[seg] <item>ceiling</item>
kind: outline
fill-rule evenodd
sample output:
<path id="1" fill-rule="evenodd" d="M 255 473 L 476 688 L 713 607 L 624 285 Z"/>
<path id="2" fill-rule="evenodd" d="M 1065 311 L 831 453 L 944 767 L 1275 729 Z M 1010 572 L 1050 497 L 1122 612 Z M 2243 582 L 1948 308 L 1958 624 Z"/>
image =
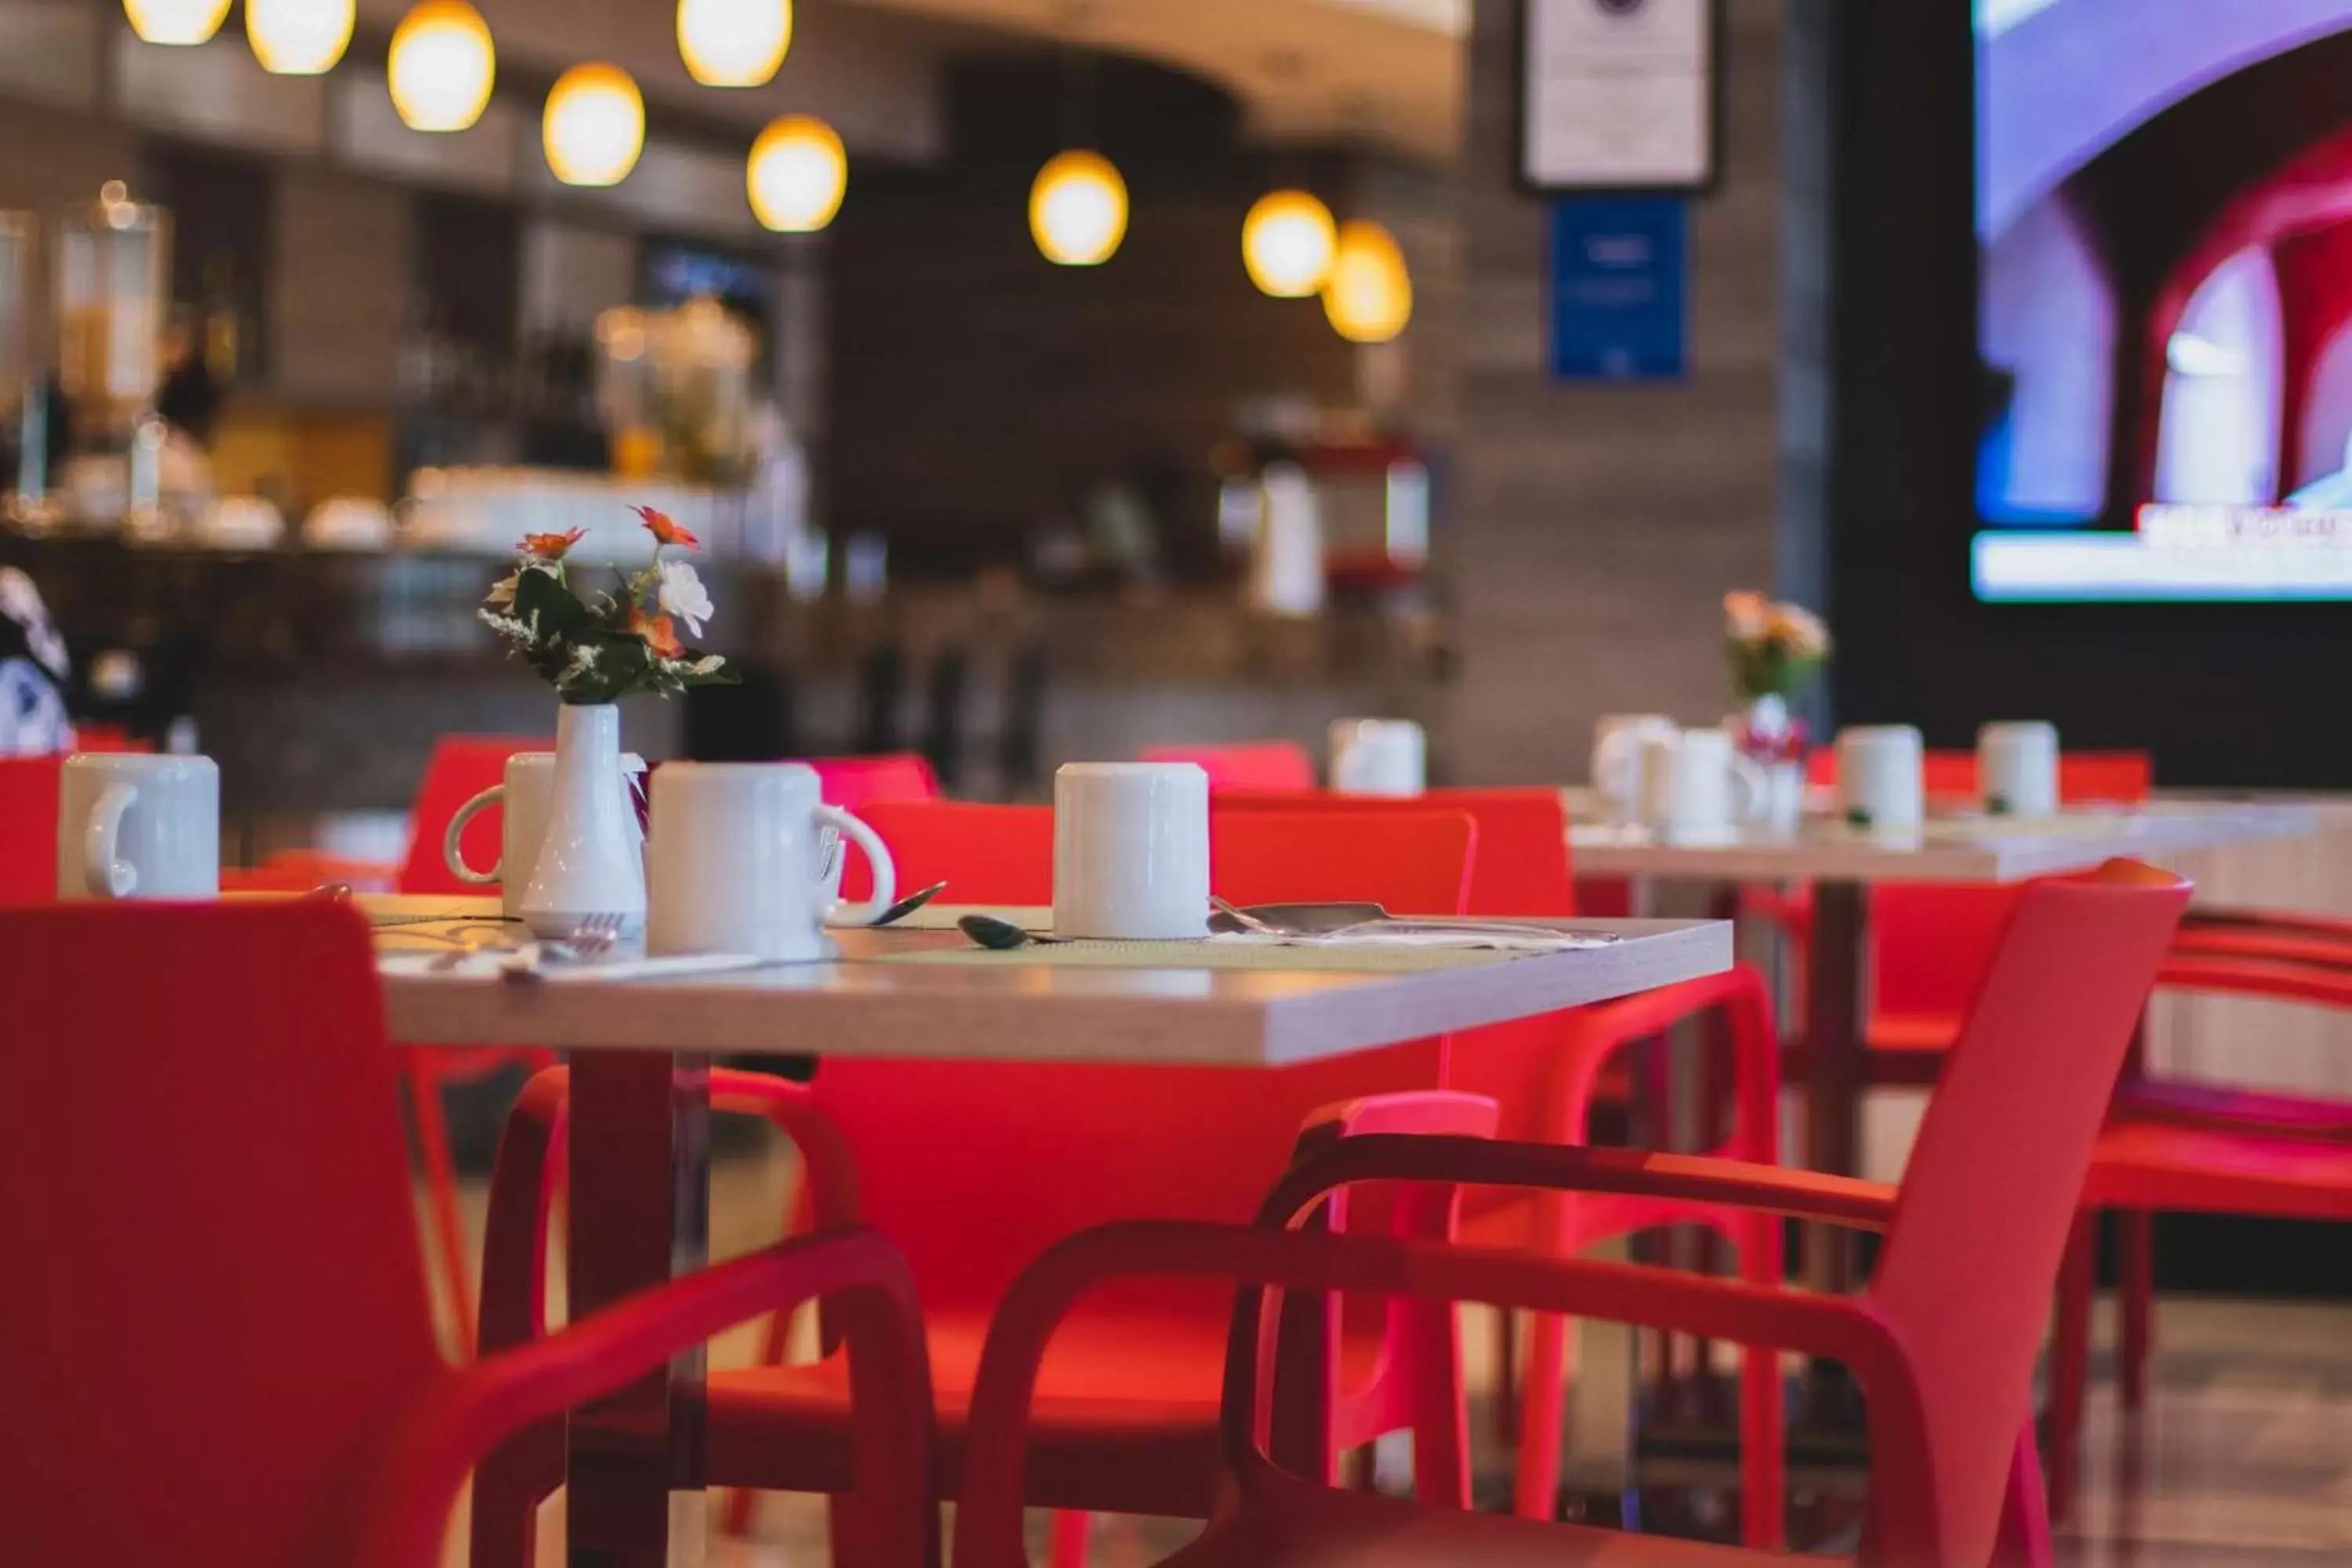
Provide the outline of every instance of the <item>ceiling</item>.
<path id="1" fill-rule="evenodd" d="M 853 145 L 917 156 L 937 149 L 937 68 L 949 56 L 1019 40 L 1059 38 L 1150 58 L 1211 80 L 1242 102 L 1253 134 L 1275 141 L 1359 141 L 1426 162 L 1450 162 L 1458 143 L 1462 47 L 1469 0 L 797 0 L 794 45 L 776 81 L 748 92 L 698 89 L 676 54 L 673 0 L 476 0 L 504 52 L 541 68 L 558 69 L 584 58 L 609 58 L 635 73 L 650 97 L 690 106 L 699 114 L 754 126 L 791 108 L 824 113 Z M 358 0 L 363 22 L 388 32 L 412 0 Z"/>

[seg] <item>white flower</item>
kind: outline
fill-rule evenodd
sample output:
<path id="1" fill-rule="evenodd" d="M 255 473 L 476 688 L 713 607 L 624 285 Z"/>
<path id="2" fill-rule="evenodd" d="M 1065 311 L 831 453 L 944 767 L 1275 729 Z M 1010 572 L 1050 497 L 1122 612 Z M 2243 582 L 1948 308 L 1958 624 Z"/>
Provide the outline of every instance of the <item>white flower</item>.
<path id="1" fill-rule="evenodd" d="M 700 637 L 704 623 L 715 611 L 708 592 L 691 563 L 681 561 L 663 561 L 658 565 L 659 581 L 656 597 L 659 609 L 683 622 L 689 635 Z"/>
<path id="2" fill-rule="evenodd" d="M 725 661 L 722 657 L 710 654 L 686 665 L 687 672 L 698 677 L 715 673 L 724 667 Z"/>

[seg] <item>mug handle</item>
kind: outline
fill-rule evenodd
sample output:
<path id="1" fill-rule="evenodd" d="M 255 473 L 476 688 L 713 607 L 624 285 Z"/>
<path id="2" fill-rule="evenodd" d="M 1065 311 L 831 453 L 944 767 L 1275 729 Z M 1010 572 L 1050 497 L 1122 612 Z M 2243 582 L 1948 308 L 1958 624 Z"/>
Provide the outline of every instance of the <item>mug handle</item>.
<path id="1" fill-rule="evenodd" d="M 864 926 L 871 924 L 896 901 L 896 868 L 888 849 L 871 827 L 846 811 L 829 804 L 817 806 L 814 815 L 818 821 L 833 826 L 864 853 L 872 870 L 873 890 L 868 899 L 860 903 L 829 898 L 829 889 L 820 881 L 816 893 L 821 919 L 827 925 Z"/>
<path id="2" fill-rule="evenodd" d="M 472 817 L 494 803 L 503 801 L 506 787 L 501 784 L 483 790 L 462 805 L 452 816 L 445 832 L 443 848 L 445 861 L 451 873 L 462 882 L 475 886 L 497 884 L 501 880 L 503 858 L 488 872 L 477 871 L 467 865 L 462 855 L 461 837 L 463 830 Z"/>
<path id="3" fill-rule="evenodd" d="M 94 804 L 84 834 L 84 885 L 89 897 L 102 899 L 124 899 L 135 892 L 138 883 L 137 868 L 117 858 L 121 826 L 125 812 L 139 798 L 136 785 L 116 782 L 106 785 Z"/>

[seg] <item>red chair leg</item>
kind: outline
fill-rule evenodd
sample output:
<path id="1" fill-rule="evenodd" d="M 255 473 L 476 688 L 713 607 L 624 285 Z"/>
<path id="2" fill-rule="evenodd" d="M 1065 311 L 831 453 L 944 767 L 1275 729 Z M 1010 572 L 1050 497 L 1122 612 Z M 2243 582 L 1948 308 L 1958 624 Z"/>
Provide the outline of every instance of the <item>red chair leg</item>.
<path id="1" fill-rule="evenodd" d="M 1048 1568 L 1083 1568 L 1086 1560 L 1092 1517 L 1086 1511 L 1058 1510 L 1053 1516 L 1048 1563 Z"/>
<path id="2" fill-rule="evenodd" d="M 1562 1455 L 1562 1428 L 1567 1384 L 1572 1354 L 1568 1340 L 1571 1326 L 1567 1319 L 1554 1312 L 1529 1312 L 1528 1368 L 1520 1389 L 1520 1430 L 1514 1510 L 1520 1517 L 1549 1521 L 1557 1516 L 1558 1479 Z"/>
<path id="3" fill-rule="evenodd" d="M 2049 1375 L 2048 1442 L 2049 1517 L 2063 1521 L 2070 1512 L 2078 1475 L 2081 1424 L 2088 1372 L 2088 1349 L 2097 1216 L 2085 1210 L 2075 1218 L 2060 1272 Z"/>
<path id="4" fill-rule="evenodd" d="M 1408 1331 L 1421 1343 L 1450 1340 L 1455 1349 L 1437 1365 L 1422 1369 L 1412 1391 L 1412 1470 L 1415 1498 L 1425 1506 L 1469 1510 L 1472 1486 L 1467 1411 L 1463 1383 L 1458 1309 L 1452 1303 L 1412 1303 L 1409 1310 L 1430 1315 L 1428 1321 Z"/>
<path id="5" fill-rule="evenodd" d="M 1508 1309 L 1494 1310 L 1496 1384 L 1493 1394 L 1492 1427 L 1496 1442 L 1507 1447 L 1517 1440 L 1517 1344 L 1516 1314 Z"/>
<path id="6" fill-rule="evenodd" d="M 2049 1511 L 2045 1506 L 2043 1480 L 2030 1422 L 2021 1432 L 2013 1455 L 2009 1485 L 2005 1496 L 1990 1568 L 2052 1568 L 2054 1559 Z"/>
<path id="7" fill-rule="evenodd" d="M 1785 1478 L 1783 1388 L 1779 1354 L 1769 1347 L 1743 1347 L 1741 1401 L 1742 1540 L 1750 1550 L 1778 1552 L 1783 1544 Z M 1782 1285 L 1782 1224 L 1777 1215 L 1758 1215 L 1742 1221 L 1738 1255 L 1741 1278 L 1748 1283 L 1776 1289 Z"/>
<path id="8" fill-rule="evenodd" d="M 455 1172 L 437 1079 L 418 1051 L 404 1051 L 404 1061 L 441 1267 L 458 1331 L 460 1356 L 471 1357 L 477 1339 L 473 1278 L 466 1247 Z"/>
<path id="9" fill-rule="evenodd" d="M 2119 1210 L 2119 1390 L 2123 1408 L 2136 1412 L 2144 1406 L 2152 1344 L 2153 1271 L 2153 1215 L 2148 1210 Z"/>

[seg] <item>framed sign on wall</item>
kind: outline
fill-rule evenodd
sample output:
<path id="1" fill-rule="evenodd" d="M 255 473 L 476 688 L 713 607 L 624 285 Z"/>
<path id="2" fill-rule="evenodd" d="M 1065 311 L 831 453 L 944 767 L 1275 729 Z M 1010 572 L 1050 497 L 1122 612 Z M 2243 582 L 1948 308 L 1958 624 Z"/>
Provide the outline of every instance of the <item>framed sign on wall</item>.
<path id="1" fill-rule="evenodd" d="M 1516 178 L 1522 188 L 1533 193 L 1692 193 L 1711 189 L 1718 176 L 1721 148 L 1721 64 L 1722 0 L 1518 0 Z"/>

